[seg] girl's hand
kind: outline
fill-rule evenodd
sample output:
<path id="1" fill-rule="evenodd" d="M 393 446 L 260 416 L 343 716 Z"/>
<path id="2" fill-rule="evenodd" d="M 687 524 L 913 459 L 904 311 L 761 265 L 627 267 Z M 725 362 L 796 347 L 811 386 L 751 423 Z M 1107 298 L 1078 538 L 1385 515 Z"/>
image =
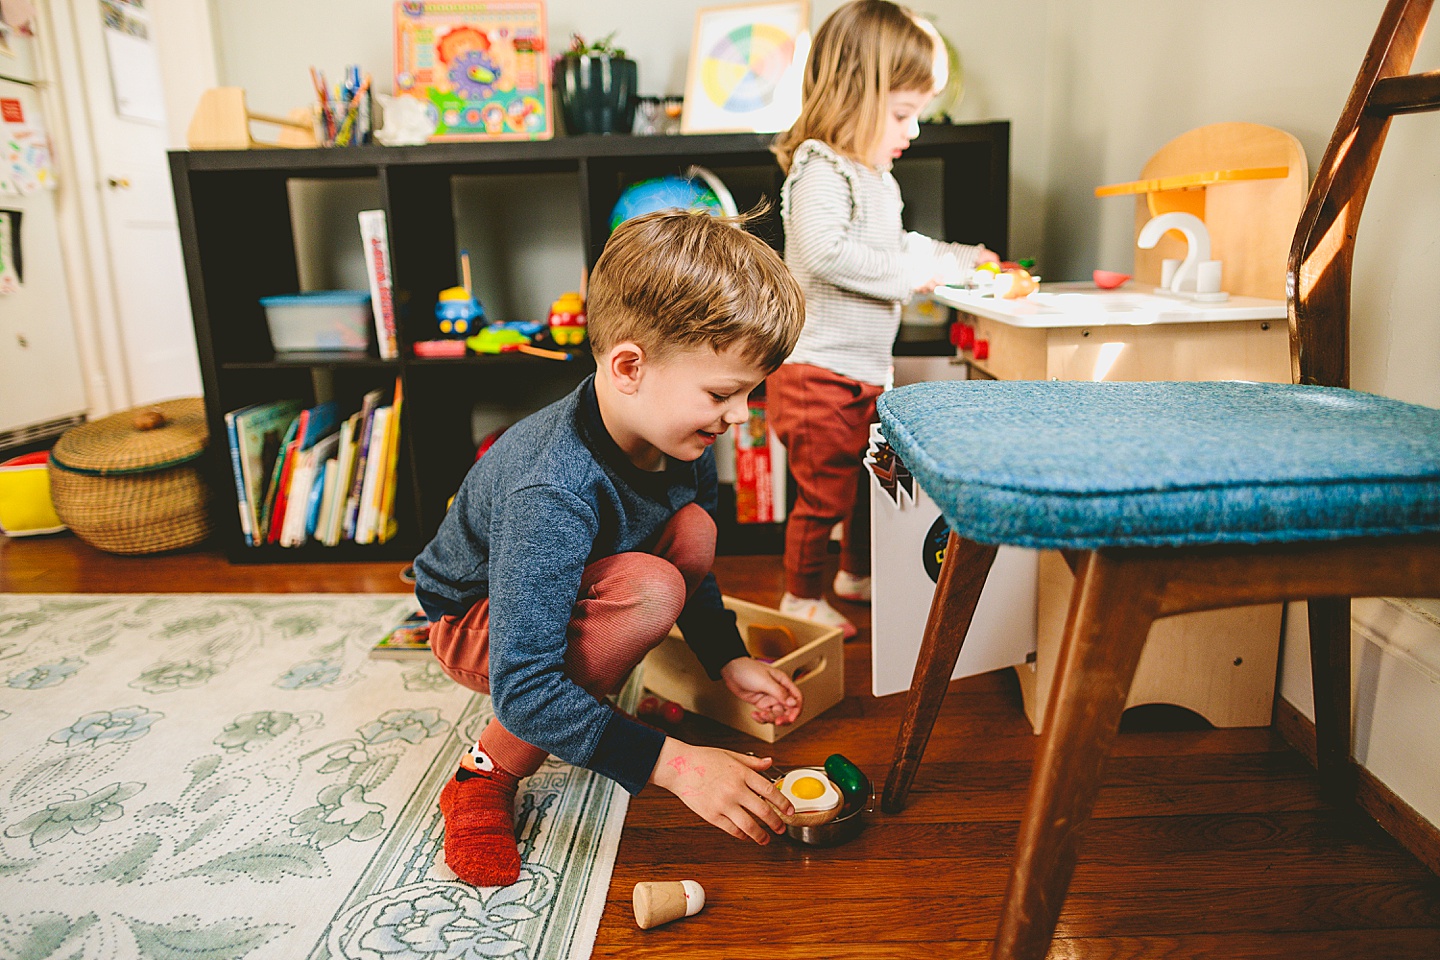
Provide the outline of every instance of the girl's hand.
<path id="1" fill-rule="evenodd" d="M 793 806 L 761 772 L 772 765 L 772 759 L 743 755 L 722 749 L 694 746 L 672 738 L 666 738 L 650 781 L 672 792 L 703 819 L 738 839 L 748 837 L 761 845 L 769 844 L 772 833 L 781 833 L 786 828 L 780 814 L 793 815 Z"/>
<path id="2" fill-rule="evenodd" d="M 721 676 L 727 687 L 734 695 L 755 707 L 751 717 L 758 723 L 791 724 L 798 718 L 803 706 L 803 696 L 793 680 L 786 673 L 756 659 L 745 657 L 732 660 L 722 668 Z"/>
<path id="3" fill-rule="evenodd" d="M 977 252 L 974 263 L 977 264 L 989 262 L 1000 263 L 1000 257 L 994 252 L 989 250 L 982 245 L 977 245 Z"/>

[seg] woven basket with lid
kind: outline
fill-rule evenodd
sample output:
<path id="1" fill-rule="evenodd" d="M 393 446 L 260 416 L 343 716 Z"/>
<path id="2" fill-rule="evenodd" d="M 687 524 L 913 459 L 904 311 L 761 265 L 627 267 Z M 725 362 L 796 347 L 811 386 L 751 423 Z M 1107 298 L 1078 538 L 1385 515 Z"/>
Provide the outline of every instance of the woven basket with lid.
<path id="1" fill-rule="evenodd" d="M 210 437 L 201 398 L 183 398 L 132 409 L 66 431 L 50 453 L 51 496 L 58 516 L 77 536 L 99 549 L 116 554 L 149 554 L 197 544 L 209 535 L 208 490 L 197 466 Z"/>

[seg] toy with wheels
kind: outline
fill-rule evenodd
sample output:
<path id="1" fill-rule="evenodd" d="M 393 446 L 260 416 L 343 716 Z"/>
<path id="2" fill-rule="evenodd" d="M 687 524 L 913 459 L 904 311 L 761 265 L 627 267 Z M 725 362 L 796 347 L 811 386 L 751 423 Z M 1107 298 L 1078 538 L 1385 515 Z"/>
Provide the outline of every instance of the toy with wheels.
<path id="1" fill-rule="evenodd" d="M 449 288 L 440 292 L 435 309 L 435 314 L 441 336 L 454 339 L 463 339 L 474 335 L 485 323 L 484 309 L 471 292 L 471 278 L 468 252 L 462 251 L 461 256 L 463 285 Z"/>
<path id="2" fill-rule="evenodd" d="M 548 319 L 549 331 L 552 339 L 557 346 L 565 346 L 578 345 L 586 340 L 586 327 L 585 304 L 578 292 L 566 292 L 552 304 Z"/>

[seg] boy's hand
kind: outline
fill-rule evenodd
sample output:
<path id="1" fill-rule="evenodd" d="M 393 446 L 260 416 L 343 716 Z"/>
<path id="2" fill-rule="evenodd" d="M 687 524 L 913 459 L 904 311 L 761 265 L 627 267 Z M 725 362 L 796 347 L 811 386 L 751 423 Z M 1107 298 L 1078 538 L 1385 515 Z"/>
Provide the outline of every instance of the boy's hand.
<path id="1" fill-rule="evenodd" d="M 994 252 L 987 249 L 983 245 L 977 245 L 977 252 L 974 263 L 979 264 L 988 262 L 999 263 L 1001 258 Z"/>
<path id="2" fill-rule="evenodd" d="M 761 772 L 771 766 L 772 759 L 743 755 L 722 749 L 694 746 L 672 738 L 666 738 L 650 781 L 672 792 L 703 819 L 736 838 L 749 837 L 762 846 L 770 842 L 770 832 L 780 833 L 786 828 L 779 811 L 793 816 L 793 806 Z"/>
<path id="3" fill-rule="evenodd" d="M 784 672 L 753 658 L 743 657 L 729 661 L 721 670 L 721 676 L 729 690 L 740 699 L 753 705 L 752 718 L 759 723 L 791 724 L 798 718 L 803 705 L 803 696 L 791 678 Z"/>

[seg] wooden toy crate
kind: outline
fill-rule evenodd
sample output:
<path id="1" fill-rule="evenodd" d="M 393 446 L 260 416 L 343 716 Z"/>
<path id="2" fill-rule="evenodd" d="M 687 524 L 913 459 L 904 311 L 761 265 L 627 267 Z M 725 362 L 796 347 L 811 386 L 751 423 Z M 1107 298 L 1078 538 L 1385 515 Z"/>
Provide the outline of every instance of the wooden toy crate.
<path id="1" fill-rule="evenodd" d="M 773 662 L 775 667 L 793 675 L 804 667 L 805 673 L 795 681 L 804 698 L 802 712 L 794 723 L 782 726 L 756 723 L 751 716 L 752 707 L 731 694 L 722 681 L 711 681 L 676 629 L 644 659 L 643 685 L 659 696 L 677 702 L 688 711 L 695 712 L 767 742 L 775 742 L 841 701 L 844 695 L 844 659 L 842 631 L 784 615 L 776 610 L 725 596 L 724 605 L 735 613 L 742 638 L 749 624 L 782 625 L 790 629 L 800 646 L 793 652 Z"/>

